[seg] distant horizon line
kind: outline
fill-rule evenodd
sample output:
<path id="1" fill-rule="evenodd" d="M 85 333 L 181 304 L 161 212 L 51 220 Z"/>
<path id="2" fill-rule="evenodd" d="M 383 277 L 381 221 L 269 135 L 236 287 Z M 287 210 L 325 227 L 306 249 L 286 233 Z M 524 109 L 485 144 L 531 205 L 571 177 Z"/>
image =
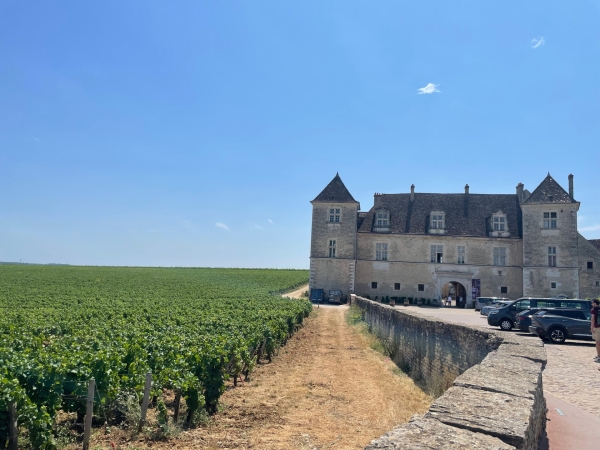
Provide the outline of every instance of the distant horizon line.
<path id="1" fill-rule="evenodd" d="M 129 265 L 104 265 L 82 264 L 51 263 L 40 263 L 20 262 L 0 261 L 0 265 L 29 265 L 52 266 L 84 267 L 100 267 L 123 268 L 172 268 L 195 269 L 227 269 L 250 270 L 289 270 L 308 271 L 309 268 L 304 269 L 298 268 L 288 268 L 266 267 L 245 267 L 223 266 L 151 266 Z"/>

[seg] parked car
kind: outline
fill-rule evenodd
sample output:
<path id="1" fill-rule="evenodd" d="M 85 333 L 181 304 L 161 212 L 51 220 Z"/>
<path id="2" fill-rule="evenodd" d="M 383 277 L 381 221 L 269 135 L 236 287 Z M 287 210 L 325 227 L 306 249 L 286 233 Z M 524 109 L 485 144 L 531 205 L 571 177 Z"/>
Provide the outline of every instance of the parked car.
<path id="1" fill-rule="evenodd" d="M 335 303 L 340 304 L 345 303 L 345 297 L 342 292 L 343 291 L 337 290 L 331 290 L 329 291 L 328 302 L 331 303 Z"/>
<path id="2" fill-rule="evenodd" d="M 531 320 L 532 316 L 538 312 L 543 311 L 551 310 L 555 308 L 532 308 L 519 313 L 516 315 L 515 326 L 521 331 L 529 332 L 529 328 L 531 324 Z"/>
<path id="3" fill-rule="evenodd" d="M 310 301 L 313 302 L 318 303 L 322 303 L 324 298 L 324 291 L 323 289 L 319 289 L 313 288 L 310 293 Z"/>
<path id="4" fill-rule="evenodd" d="M 493 303 L 500 301 L 506 301 L 510 300 L 508 298 L 488 297 L 477 297 L 475 303 L 475 309 L 476 311 L 480 311 L 484 306 L 488 306 L 492 304 Z"/>
<path id="5" fill-rule="evenodd" d="M 488 315 L 488 324 L 492 326 L 498 326 L 505 331 L 511 330 L 515 326 L 517 314 L 533 308 L 577 308 L 586 311 L 591 311 L 591 301 L 580 299 L 567 299 L 529 298 L 521 298 L 503 307 L 491 311 Z"/>
<path id="6" fill-rule="evenodd" d="M 564 343 L 566 339 L 583 339 L 588 340 L 592 338 L 591 331 L 591 312 L 580 308 L 562 308 L 558 309 L 537 312 L 532 318 L 532 323 L 528 330 L 543 339 L 547 339 L 554 343 L 559 344 Z"/>
<path id="7" fill-rule="evenodd" d="M 495 309 L 503 307 L 512 302 L 509 300 L 503 300 L 501 301 L 497 301 L 489 305 L 483 307 L 480 312 L 481 315 L 488 316 L 491 311 Z"/>

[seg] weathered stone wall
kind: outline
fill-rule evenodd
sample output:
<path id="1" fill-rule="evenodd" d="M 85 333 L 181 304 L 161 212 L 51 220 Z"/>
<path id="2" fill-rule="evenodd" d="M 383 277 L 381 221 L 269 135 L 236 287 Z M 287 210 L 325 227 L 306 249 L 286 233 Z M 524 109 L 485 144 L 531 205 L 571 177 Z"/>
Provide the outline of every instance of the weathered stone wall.
<path id="1" fill-rule="evenodd" d="M 554 297 L 560 294 L 564 294 L 571 298 L 579 298 L 579 264 L 577 218 L 578 203 L 564 204 L 521 204 L 523 217 L 523 296 Z M 543 228 L 543 216 L 544 212 L 557 213 L 557 229 Z M 548 247 L 556 247 L 556 267 L 548 267 Z M 550 288 L 553 282 L 557 283 L 556 289 Z"/>
<path id="2" fill-rule="evenodd" d="M 540 341 L 526 339 L 510 334 L 442 321 L 398 306 L 394 308 L 353 295 L 352 301 L 359 306 L 369 327 L 383 340 L 391 351 L 394 361 L 427 390 L 435 394 L 445 391 L 432 405 L 426 415 L 413 417 L 409 423 L 401 425 L 367 446 L 367 450 L 382 449 L 406 450 L 439 448 L 448 449 L 537 449 L 540 438 L 545 428 L 546 407 L 542 386 L 542 371 L 546 361 L 545 351 Z"/>
<path id="3" fill-rule="evenodd" d="M 320 288 L 324 289 L 326 293 L 330 290 L 341 290 L 345 296 L 352 292 L 355 261 L 351 259 L 329 258 L 311 258 L 310 267 L 310 277 L 309 288 Z"/>
<path id="4" fill-rule="evenodd" d="M 309 281 L 309 289 L 320 288 L 327 292 L 332 289 L 339 289 L 345 294 L 350 293 L 354 282 L 354 266 L 356 251 L 356 235 L 358 203 L 320 203 L 314 202 L 313 207 L 311 238 L 311 273 Z M 329 208 L 341 209 L 340 223 L 329 223 Z M 329 240 L 336 240 L 336 258 L 329 258 Z"/>
<path id="5" fill-rule="evenodd" d="M 582 236 L 578 235 L 578 242 L 580 270 L 580 298 L 589 298 L 591 299 L 600 297 L 600 286 L 596 286 L 596 283 L 600 282 L 600 251 Z M 593 262 L 593 269 L 588 269 L 588 262 Z"/>

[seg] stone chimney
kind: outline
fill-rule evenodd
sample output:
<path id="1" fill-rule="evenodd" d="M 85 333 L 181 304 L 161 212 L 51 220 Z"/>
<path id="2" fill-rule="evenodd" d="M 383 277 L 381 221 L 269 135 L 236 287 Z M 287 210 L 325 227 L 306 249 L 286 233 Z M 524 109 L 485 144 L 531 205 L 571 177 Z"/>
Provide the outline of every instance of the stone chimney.
<path id="1" fill-rule="evenodd" d="M 523 202 L 523 201 L 524 183 L 519 183 L 516 187 L 516 192 L 518 199 L 519 203 Z"/>
<path id="2" fill-rule="evenodd" d="M 413 183 L 411 186 L 410 201 L 413 202 L 414 200 L 414 192 L 415 186 Z"/>
<path id="3" fill-rule="evenodd" d="M 574 177 L 571 173 L 568 177 L 569 183 L 569 195 L 572 201 L 574 201 L 574 184 L 573 179 L 574 181 Z"/>
<path id="4" fill-rule="evenodd" d="M 465 186 L 465 194 L 469 194 L 469 186 L 467 183 Z"/>

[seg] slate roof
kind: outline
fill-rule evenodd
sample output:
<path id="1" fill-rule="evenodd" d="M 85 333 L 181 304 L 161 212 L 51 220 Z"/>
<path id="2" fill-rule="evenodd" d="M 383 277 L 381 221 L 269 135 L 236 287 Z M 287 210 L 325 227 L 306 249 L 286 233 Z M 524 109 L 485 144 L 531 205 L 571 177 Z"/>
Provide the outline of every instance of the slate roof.
<path id="1" fill-rule="evenodd" d="M 589 239 L 588 241 L 599 250 L 600 250 L 600 239 Z"/>
<path id="2" fill-rule="evenodd" d="M 338 172 L 333 179 L 313 201 L 314 202 L 334 202 L 338 203 L 351 202 L 358 203 L 352 196 L 342 181 Z"/>
<path id="3" fill-rule="evenodd" d="M 377 209 L 382 208 L 390 210 L 390 233 L 428 234 L 429 220 L 432 211 L 440 211 L 445 213 L 446 235 L 465 236 L 477 236 L 484 237 L 489 236 L 491 214 L 501 211 L 507 215 L 507 227 L 511 237 L 522 237 L 521 211 L 516 194 L 456 194 L 414 193 L 414 202 L 410 202 L 410 194 L 376 194 L 373 208 L 365 214 L 364 220 L 359 221 L 358 232 L 371 232 L 374 221 L 374 214 Z"/>
<path id="4" fill-rule="evenodd" d="M 574 202 L 566 191 L 548 174 L 547 176 L 523 203 L 531 204 L 564 203 L 570 203 Z"/>

